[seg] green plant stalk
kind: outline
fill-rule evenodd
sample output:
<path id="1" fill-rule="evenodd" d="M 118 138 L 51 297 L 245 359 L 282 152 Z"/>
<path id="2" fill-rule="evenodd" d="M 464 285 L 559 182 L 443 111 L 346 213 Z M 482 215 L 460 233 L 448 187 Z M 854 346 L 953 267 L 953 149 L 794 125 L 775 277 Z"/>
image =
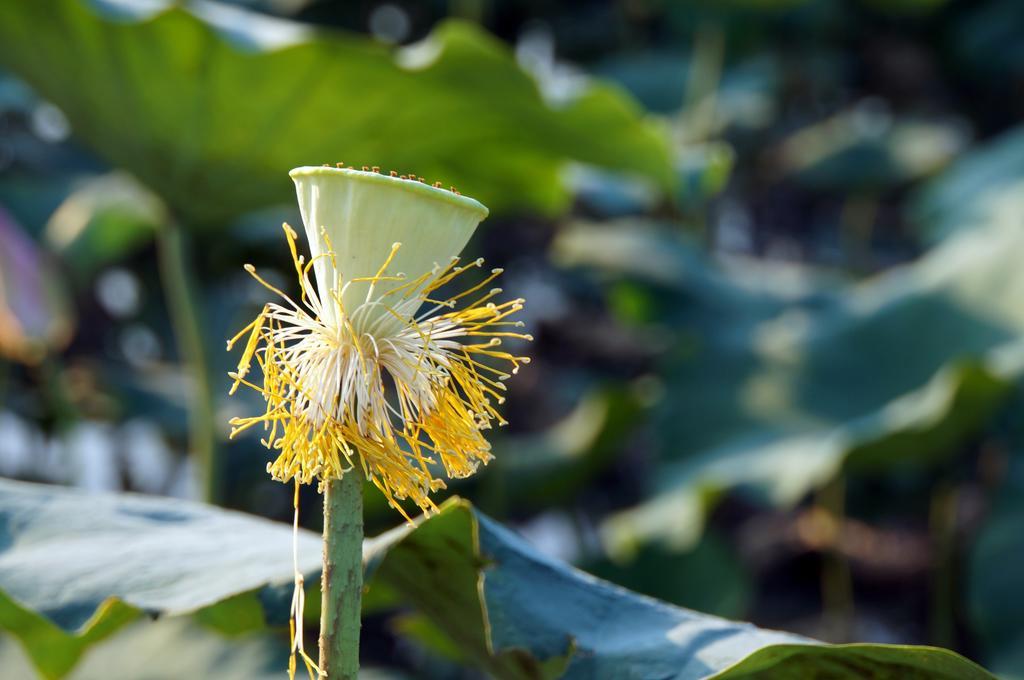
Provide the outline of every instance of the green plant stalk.
<path id="1" fill-rule="evenodd" d="M 725 39 L 722 27 L 716 23 L 708 21 L 699 25 L 696 33 L 688 84 L 684 96 L 684 102 L 677 120 L 678 141 L 684 144 L 702 142 L 713 136 L 718 93 L 725 53 Z"/>
<path id="2" fill-rule="evenodd" d="M 36 368 L 37 378 L 40 386 L 40 390 L 46 400 L 49 412 L 53 418 L 55 427 L 58 432 L 65 433 L 75 423 L 81 419 L 80 414 L 68 389 L 60 357 L 52 354 L 47 354 Z"/>
<path id="3" fill-rule="evenodd" d="M 870 195 L 850 196 L 843 205 L 840 220 L 842 247 L 849 268 L 855 272 L 869 272 L 871 267 L 871 242 L 878 213 L 878 200 Z"/>
<path id="4" fill-rule="evenodd" d="M 959 500 L 957 490 L 948 480 L 944 480 L 933 490 L 929 512 L 929 526 L 934 553 L 928 626 L 931 645 L 953 647 L 956 641 L 956 602 L 957 584 L 956 561 L 957 552 L 956 529 L 957 504 Z"/>
<path id="5" fill-rule="evenodd" d="M 835 534 L 832 538 L 831 545 L 823 554 L 821 578 L 822 605 L 824 622 L 830 641 L 839 642 L 849 642 L 852 636 L 852 625 L 855 613 L 852 576 L 850 566 L 842 551 L 841 541 L 842 525 L 846 517 L 846 489 L 845 480 L 839 476 L 820 490 L 816 495 L 816 503 L 834 522 Z"/>
<path id="6" fill-rule="evenodd" d="M 675 122 L 674 143 L 677 148 L 699 145 L 714 136 L 715 118 L 717 99 L 725 53 L 725 38 L 723 28 L 714 21 L 705 21 L 699 25 L 696 32 L 691 65 L 683 103 Z M 711 245 L 712 234 L 707 215 L 691 215 L 700 230 L 700 238 L 707 245 Z M 677 215 L 681 219 L 687 216 Z"/>
<path id="7" fill-rule="evenodd" d="M 187 266 L 186 245 L 180 226 L 172 221 L 157 230 L 157 243 L 160 275 L 178 350 L 191 375 L 191 393 L 188 400 L 189 448 L 195 459 L 202 496 L 207 502 L 218 503 L 221 499 L 220 473 L 217 452 L 213 399 L 201 331 L 200 315 L 193 295 L 192 276 Z"/>
<path id="8" fill-rule="evenodd" d="M 331 481 L 324 492 L 323 566 L 321 588 L 321 615 L 319 649 L 319 665 L 322 675 L 332 680 L 357 680 L 359 669 L 359 651 L 363 570 L 362 563 L 363 519 L 363 478 L 358 469 L 352 469 L 340 479 Z"/>

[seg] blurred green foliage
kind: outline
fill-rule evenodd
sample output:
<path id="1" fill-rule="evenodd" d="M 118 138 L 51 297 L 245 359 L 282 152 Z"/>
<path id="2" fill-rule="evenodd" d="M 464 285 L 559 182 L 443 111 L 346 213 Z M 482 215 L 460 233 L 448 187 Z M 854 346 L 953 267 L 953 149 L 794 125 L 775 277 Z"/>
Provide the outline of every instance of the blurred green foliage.
<path id="1" fill-rule="evenodd" d="M 128 169 L 166 201 L 172 213 L 191 225 L 212 225 L 249 210 L 288 201 L 293 188 L 279 170 L 319 162 L 374 166 L 452 184 L 495 209 L 534 208 L 552 212 L 563 208 L 568 198 L 557 177 L 562 161 L 569 159 L 638 172 L 665 187 L 669 181 L 669 157 L 656 127 L 640 122 L 637 109 L 612 88 L 594 87 L 560 93 L 557 109 L 546 104 L 536 86 L 499 43 L 471 25 L 454 22 L 439 26 L 424 42 L 395 54 L 361 36 L 329 33 L 238 14 L 228 6 L 152 7 L 127 3 L 66 1 L 51 3 L 8 4 L 0 15 L 0 58 L 64 111 L 77 134 L 114 165 Z M 118 60 L 124 52 L 134 55 L 131 61 Z"/>

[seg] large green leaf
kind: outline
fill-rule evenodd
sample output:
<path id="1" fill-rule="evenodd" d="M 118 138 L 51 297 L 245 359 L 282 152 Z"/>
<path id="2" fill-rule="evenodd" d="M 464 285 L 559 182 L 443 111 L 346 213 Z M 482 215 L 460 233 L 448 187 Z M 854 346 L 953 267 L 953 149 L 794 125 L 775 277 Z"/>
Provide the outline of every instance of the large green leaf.
<path id="1" fill-rule="evenodd" d="M 294 166 L 337 161 L 411 173 L 457 186 L 495 209 L 528 206 L 549 211 L 560 209 L 568 198 L 558 176 L 564 161 L 573 160 L 638 173 L 666 188 L 672 179 L 667 147 L 662 131 L 643 121 L 636 105 L 620 91 L 599 85 L 562 93 L 557 104 L 547 104 L 536 83 L 517 64 L 506 47 L 471 24 L 443 23 L 422 44 L 395 51 L 361 36 L 323 31 L 214 3 L 185 4 L 123 0 L 49 0 L 0 5 L 0 60 L 66 113 L 75 133 L 115 165 L 130 170 L 165 199 L 175 212 L 193 221 L 208 222 L 289 198 L 292 191 L 286 172 Z"/>
<path id="2" fill-rule="evenodd" d="M 426 614 L 443 633 L 498 678 L 661 678 L 672 679 L 768 677 L 884 678 L 889 677 L 992 678 L 986 671 L 950 651 L 920 647 L 875 645 L 827 646 L 790 634 L 765 630 L 675 607 L 637 595 L 542 556 L 508 530 L 476 512 L 463 501 L 448 502 L 440 513 L 390 545 L 371 583 L 384 582 Z"/>
<path id="3" fill-rule="evenodd" d="M 981 3 L 974 3 L 964 8 L 970 10 L 959 15 L 951 27 L 952 48 L 951 53 L 959 62 L 958 66 L 974 80 L 985 83 L 991 87 L 998 88 L 1004 83 L 1018 80 L 1024 73 L 1024 45 L 1020 38 L 1024 25 L 1024 17 L 1016 0 L 991 0 Z"/>
<path id="4" fill-rule="evenodd" d="M 711 531 L 704 534 L 693 549 L 685 552 L 669 551 L 657 545 L 646 546 L 627 561 L 620 563 L 607 559 L 585 564 L 588 571 L 622 586 L 671 603 L 700 611 L 730 618 L 741 618 L 746 614 L 751 603 L 754 584 L 752 575 L 732 546 L 717 532 Z"/>
<path id="5" fill-rule="evenodd" d="M 1024 678 L 1024 620 L 1022 592 L 1021 562 L 1024 558 L 1024 540 L 1021 529 L 1024 524 L 1024 504 L 1019 499 L 1020 492 L 1018 488 L 1014 498 L 1004 498 L 981 532 L 972 549 L 969 567 L 968 599 L 972 624 L 982 643 L 986 661 L 998 672 L 1008 678 Z"/>
<path id="6" fill-rule="evenodd" d="M 78 662 L 84 653 L 92 646 L 104 640 L 131 621 L 138 617 L 135 610 L 112 599 L 98 603 L 93 617 L 77 631 L 65 631 L 43 616 L 20 605 L 5 594 L 0 593 L 0 627 L 18 639 L 42 676 L 48 678 L 63 678 Z"/>
<path id="7" fill-rule="evenodd" d="M 968 140 L 961 126 L 954 122 L 911 119 L 890 122 L 888 112 L 873 112 L 863 105 L 795 132 L 779 146 L 779 159 L 783 171 L 810 188 L 838 192 L 876 192 L 900 186 L 937 171 L 962 150 Z"/>
<path id="8" fill-rule="evenodd" d="M 89 650 L 81 662 L 67 678 L 71 680 L 172 680 L 183 678 L 216 678 L 220 680 L 279 680 L 284 677 L 287 660 L 286 640 L 257 635 L 228 639 L 218 635 L 183 617 L 155 622 L 139 621 Z M 0 667 L 5 678 L 29 679 L 34 676 L 31 662 L 9 638 L 0 638 Z"/>
<path id="9" fill-rule="evenodd" d="M 627 552 L 639 542 L 656 539 L 677 550 L 693 544 L 699 534 L 707 506 L 725 489 L 741 487 L 774 504 L 793 504 L 844 470 L 870 471 L 941 459 L 988 422 L 1006 398 L 1024 366 L 1024 309 L 1016 302 L 1024 293 L 1024 234 L 1013 220 L 992 220 L 945 242 L 920 260 L 857 286 L 799 286 L 790 280 L 775 282 L 768 268 L 736 270 L 715 266 L 671 232 L 654 228 L 581 225 L 564 233 L 554 247 L 561 260 L 647 281 L 657 293 L 658 319 L 677 340 L 663 369 L 668 389 L 655 418 L 661 466 L 649 501 L 610 520 L 605 531 L 612 547 Z"/>
<path id="10" fill-rule="evenodd" d="M 80 663 L 68 676 L 68 680 L 181 680 L 185 678 L 199 680 L 281 680 L 286 677 L 288 649 L 286 636 L 258 633 L 228 637 L 217 634 L 187 616 L 153 621 L 139 621 L 89 650 Z M 31 661 L 11 638 L 0 635 L 0 665 L 4 678 L 27 680 L 35 675 Z M 363 667 L 360 673 L 360 680 L 408 680 L 408 676 L 389 670 Z"/>
<path id="11" fill-rule="evenodd" d="M 492 514 L 505 515 L 509 510 L 508 505 L 513 499 L 517 510 L 532 508 L 545 509 L 575 495 L 613 462 L 625 438 L 642 410 L 635 397 L 626 391 L 602 386 L 586 391 L 573 411 L 544 431 L 516 436 L 496 436 L 494 442 L 495 460 L 479 473 L 480 493 L 474 494 L 483 510 Z"/>
<path id="12" fill-rule="evenodd" d="M 858 669 L 871 668 L 882 678 L 906 672 L 946 672 L 948 677 L 991 678 L 981 668 L 950 652 L 928 648 L 876 646 L 830 647 L 799 636 L 762 629 L 667 605 L 635 594 L 536 553 L 527 543 L 455 498 L 434 517 L 367 541 L 364 551 L 368 564 L 369 601 L 386 591 L 385 600 L 409 603 L 423 615 L 431 635 L 441 636 L 450 647 L 499 678 L 706 678 L 724 670 L 724 677 L 750 677 L 756 673 L 773 673 L 772 678 L 832 672 L 831 678 L 858 677 Z M 0 482 L 0 523 L 4 528 L 4 549 L 0 556 L 0 588 L 7 596 L 0 609 L 6 627 L 11 611 L 25 612 L 53 627 L 55 621 L 68 628 L 85 619 L 104 619 L 94 611 L 101 602 L 127 603 L 161 613 L 185 612 L 257 587 L 290 571 L 289 527 L 179 500 L 129 496 L 102 496 L 15 482 Z M 45 677 L 62 677 L 73 664 L 56 668 L 46 662 L 55 642 L 27 638 L 19 626 L 12 629 Z M 303 530 L 300 534 L 300 563 L 304 570 L 316 559 L 315 536 Z"/>
<path id="13" fill-rule="evenodd" d="M 1024 534 L 1021 530 L 1024 520 L 1024 451 L 1021 447 L 1024 431 L 1016 421 L 1009 428 L 1010 455 L 1004 482 L 995 498 L 987 518 L 971 545 L 967 566 L 966 601 L 972 629 L 984 659 L 1005 680 L 1024 680 Z M 1019 397 L 1014 403 L 1013 413 L 1018 413 L 1022 403 Z"/>
<path id="14" fill-rule="evenodd" d="M 17 636 L 46 678 L 60 677 L 73 667 L 87 647 L 110 635 L 140 610 L 153 615 L 191 613 L 245 593 L 260 591 L 267 601 L 281 596 L 279 587 L 292 581 L 291 528 L 253 517 L 170 500 L 131 495 L 97 495 L 0 480 L 0 626 Z M 300 568 L 314 573 L 319 567 L 320 544 L 314 534 L 300 534 Z"/>
<path id="15" fill-rule="evenodd" d="M 713 676 L 714 680 L 749 680 L 753 679 L 800 680 L 807 678 L 871 678 L 877 680 L 963 680 L 993 678 L 990 674 L 949 650 L 901 645 L 884 645 L 849 644 L 827 647 L 818 647 L 791 645 L 777 645 L 760 650 L 724 672 Z"/>
<path id="16" fill-rule="evenodd" d="M 1021 197 L 1024 190 L 1024 126 L 1018 126 L 974 149 L 950 168 L 918 190 L 911 201 L 910 215 L 927 241 L 934 244 L 964 228 L 983 227 L 995 220 L 1012 219 L 1020 215 L 1024 202 Z"/>
<path id="17" fill-rule="evenodd" d="M 158 229 L 165 225 L 167 218 L 162 203 L 131 177 L 119 172 L 83 179 L 48 218 L 46 229 L 47 241 L 59 252 L 81 280 L 94 274 L 103 267 L 123 260 L 150 242 Z"/>

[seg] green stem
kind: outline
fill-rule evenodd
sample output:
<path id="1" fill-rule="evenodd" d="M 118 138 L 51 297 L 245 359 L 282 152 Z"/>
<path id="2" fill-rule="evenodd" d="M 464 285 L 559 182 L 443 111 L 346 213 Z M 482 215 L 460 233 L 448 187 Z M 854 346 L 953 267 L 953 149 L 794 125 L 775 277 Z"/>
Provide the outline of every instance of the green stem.
<path id="1" fill-rule="evenodd" d="M 220 474 L 217 454 L 213 399 L 201 331 L 201 319 L 193 294 L 194 287 L 190 283 L 192 277 L 187 265 L 186 244 L 180 226 L 171 221 L 157 231 L 157 244 L 161 279 L 179 352 L 191 375 L 191 393 L 188 400 L 189 420 L 189 448 L 196 461 L 202 497 L 211 504 L 220 501 Z"/>
<path id="2" fill-rule="evenodd" d="M 69 392 L 62 367 L 60 357 L 53 355 L 47 355 L 37 368 L 41 391 L 47 402 L 48 412 L 52 415 L 56 431 L 63 433 L 82 418 Z"/>
<path id="3" fill-rule="evenodd" d="M 958 497 L 956 488 L 946 480 L 939 484 L 932 494 L 929 516 L 930 532 L 934 552 L 929 623 L 930 644 L 946 647 L 953 647 L 955 643 L 955 616 L 957 577 L 956 572 L 956 520 Z"/>
<path id="4" fill-rule="evenodd" d="M 841 236 L 844 255 L 848 262 L 849 269 L 860 272 L 869 272 L 871 267 L 871 241 L 878 213 L 878 201 L 870 196 L 850 196 L 843 205 L 840 221 Z"/>
<path id="5" fill-rule="evenodd" d="M 677 122 L 680 143 L 686 144 L 705 141 L 714 135 L 715 117 L 718 89 L 720 85 L 722 67 L 725 54 L 725 42 L 723 28 L 715 22 L 704 22 L 697 28 L 689 77 L 684 96 L 684 100 Z"/>
<path id="6" fill-rule="evenodd" d="M 329 482 L 324 495 L 323 565 L 321 588 L 322 598 L 319 650 L 319 666 L 324 676 L 334 680 L 357 680 L 359 668 L 359 643 L 361 619 L 363 515 L 363 479 L 358 470 L 353 469 L 338 480 Z"/>
<path id="7" fill-rule="evenodd" d="M 486 0 L 450 0 L 449 7 L 449 16 L 454 16 L 466 21 L 482 24 L 484 20 L 487 7 Z"/>
<path id="8" fill-rule="evenodd" d="M 818 491 L 816 502 L 821 511 L 828 517 L 833 528 L 829 546 L 823 554 L 821 581 L 824 623 L 830 641 L 846 642 L 851 638 L 855 609 L 852 576 L 850 566 L 842 551 L 842 526 L 846 518 L 845 491 L 845 482 L 840 476 Z"/>

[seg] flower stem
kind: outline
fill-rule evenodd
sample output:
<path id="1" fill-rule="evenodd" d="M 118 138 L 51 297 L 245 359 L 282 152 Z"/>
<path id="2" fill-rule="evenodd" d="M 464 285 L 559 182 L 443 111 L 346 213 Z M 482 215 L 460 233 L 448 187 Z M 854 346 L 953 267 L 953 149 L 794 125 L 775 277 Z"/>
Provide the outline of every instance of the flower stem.
<path id="1" fill-rule="evenodd" d="M 930 644 L 952 647 L 956 642 L 957 568 L 957 507 L 959 500 L 957 489 L 948 479 L 944 479 L 933 489 L 929 517 L 930 532 L 934 552 L 929 623 Z"/>
<path id="2" fill-rule="evenodd" d="M 846 482 L 842 477 L 838 477 L 819 490 L 816 496 L 816 503 L 823 516 L 827 518 L 830 525 L 828 543 L 824 551 L 821 574 L 822 609 L 824 627 L 829 641 L 848 642 L 852 634 L 851 628 L 855 617 L 855 605 L 850 564 L 842 550 L 842 528 L 846 520 Z"/>
<path id="3" fill-rule="evenodd" d="M 160 274 L 178 350 L 191 375 L 191 393 L 188 401 L 189 447 L 196 460 L 202 498 L 211 503 L 219 503 L 221 493 L 213 399 L 201 328 L 201 316 L 194 297 L 195 287 L 187 263 L 190 259 L 186 252 L 187 246 L 180 226 L 172 220 L 157 230 L 157 245 Z"/>
<path id="4" fill-rule="evenodd" d="M 362 585 L 363 493 L 363 475 L 355 467 L 340 479 L 332 480 L 327 486 L 324 496 L 322 599 L 319 647 L 319 666 L 324 675 L 331 680 L 356 680 L 358 675 Z"/>

